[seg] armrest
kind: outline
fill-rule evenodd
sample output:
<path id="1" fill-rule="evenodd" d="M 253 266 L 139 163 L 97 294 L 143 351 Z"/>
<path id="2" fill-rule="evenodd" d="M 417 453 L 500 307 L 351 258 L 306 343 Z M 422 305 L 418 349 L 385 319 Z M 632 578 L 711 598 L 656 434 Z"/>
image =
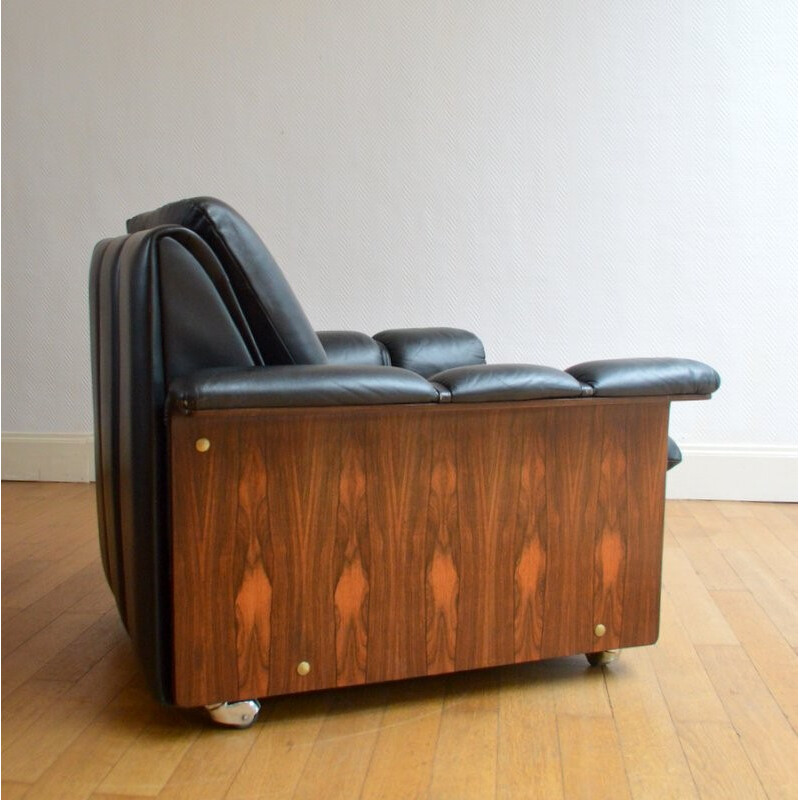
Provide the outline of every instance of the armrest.
<path id="1" fill-rule="evenodd" d="M 389 354 L 392 365 L 413 371 L 427 377 L 453 367 L 481 364 L 485 364 L 485 354 L 483 344 L 475 334 L 465 330 L 441 327 L 384 330 L 376 334 L 373 338 L 384 345 Z"/>
<path id="2" fill-rule="evenodd" d="M 631 358 L 585 362 L 568 368 L 566 372 L 572 375 L 581 382 L 591 387 L 595 396 L 647 396 L 670 395 L 695 395 L 706 396 L 719 389 L 720 377 L 710 366 L 694 360 L 671 358 Z"/>
<path id="3" fill-rule="evenodd" d="M 372 405 L 438 402 L 438 392 L 428 381 L 413 372 L 393 367 L 322 365 L 290 365 L 284 366 L 205 370 L 174 380 L 169 388 L 167 407 L 187 414 L 197 410 L 244 408 Z"/>
<path id="4" fill-rule="evenodd" d="M 325 351 L 329 364 L 348 365 L 368 365 L 387 366 L 391 364 L 388 352 L 382 343 L 363 333 L 355 331 L 316 331 Z"/>

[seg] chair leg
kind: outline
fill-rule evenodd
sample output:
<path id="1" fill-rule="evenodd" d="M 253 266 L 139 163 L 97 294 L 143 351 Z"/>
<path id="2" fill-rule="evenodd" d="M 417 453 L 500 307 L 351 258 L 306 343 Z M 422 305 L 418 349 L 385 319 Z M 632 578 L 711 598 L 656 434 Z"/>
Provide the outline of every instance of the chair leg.
<path id="1" fill-rule="evenodd" d="M 620 655 L 620 650 L 617 649 L 613 650 L 608 650 L 586 653 L 586 657 L 591 667 L 603 666 L 617 660 Z"/>
<path id="2" fill-rule="evenodd" d="M 224 702 L 205 706 L 212 720 L 217 724 L 230 727 L 247 728 L 254 722 L 260 710 L 260 704 L 257 699 L 228 703 Z"/>

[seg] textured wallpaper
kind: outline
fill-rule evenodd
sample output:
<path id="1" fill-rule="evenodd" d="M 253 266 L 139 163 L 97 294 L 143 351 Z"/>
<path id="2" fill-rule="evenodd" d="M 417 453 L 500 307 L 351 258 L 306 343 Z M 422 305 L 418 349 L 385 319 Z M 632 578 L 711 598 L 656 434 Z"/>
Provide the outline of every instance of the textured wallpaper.
<path id="1" fill-rule="evenodd" d="M 386 327 L 442 324 L 471 328 L 483 338 L 490 359 L 564 366 L 590 358 L 673 354 L 706 360 L 720 370 L 724 385 L 712 403 L 675 404 L 671 428 L 679 442 L 795 444 L 797 403 L 796 10 L 793 3 L 726 0 L 675 4 L 645 0 L 493 2 L 154 2 L 7 0 L 3 5 L 2 357 L 3 431 L 79 432 L 91 430 L 87 287 L 89 255 L 96 240 L 123 232 L 126 216 L 183 196 L 211 193 L 230 202 L 250 220 L 275 254 L 317 328 L 352 328 L 372 333 Z"/>

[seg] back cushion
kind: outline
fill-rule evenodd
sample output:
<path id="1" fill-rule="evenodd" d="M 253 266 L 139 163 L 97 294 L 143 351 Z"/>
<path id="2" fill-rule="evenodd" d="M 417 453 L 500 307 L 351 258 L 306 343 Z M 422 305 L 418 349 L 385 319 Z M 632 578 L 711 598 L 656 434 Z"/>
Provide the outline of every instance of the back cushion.
<path id="1" fill-rule="evenodd" d="M 321 343 L 279 267 L 252 227 L 230 206 L 214 198 L 196 197 L 171 203 L 153 211 L 140 214 L 127 221 L 127 230 L 131 233 L 166 224 L 179 225 L 194 231 L 205 240 L 220 261 L 229 278 L 265 363 L 269 365 L 288 364 L 324 364 L 327 360 Z"/>

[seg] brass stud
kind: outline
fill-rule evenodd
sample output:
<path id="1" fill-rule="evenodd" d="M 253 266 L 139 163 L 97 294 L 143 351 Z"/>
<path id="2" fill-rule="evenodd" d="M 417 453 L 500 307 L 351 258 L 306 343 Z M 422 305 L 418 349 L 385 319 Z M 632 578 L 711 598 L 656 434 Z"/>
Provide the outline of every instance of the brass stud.
<path id="1" fill-rule="evenodd" d="M 195 447 L 198 452 L 203 453 L 207 452 L 210 448 L 211 444 L 208 438 L 203 437 L 196 440 Z"/>
<path id="2" fill-rule="evenodd" d="M 297 671 L 298 675 L 303 676 L 308 675 L 311 669 L 309 662 L 305 661 L 301 661 L 297 666 Z"/>
<path id="3" fill-rule="evenodd" d="M 606 627 L 603 623 L 598 623 L 594 629 L 595 636 L 599 638 L 605 635 L 606 631 Z"/>

